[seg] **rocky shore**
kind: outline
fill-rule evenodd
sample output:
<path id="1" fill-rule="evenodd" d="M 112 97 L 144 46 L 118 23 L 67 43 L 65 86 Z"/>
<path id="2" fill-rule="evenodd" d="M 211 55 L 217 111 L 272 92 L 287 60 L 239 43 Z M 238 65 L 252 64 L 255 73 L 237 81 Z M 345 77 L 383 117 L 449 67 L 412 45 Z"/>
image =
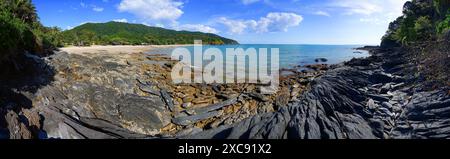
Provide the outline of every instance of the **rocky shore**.
<path id="1" fill-rule="evenodd" d="M 199 138 L 260 139 L 264 138 L 277 139 L 405 139 L 428 138 L 450 138 L 450 94 L 448 87 L 443 87 L 430 92 L 421 90 L 422 85 L 417 83 L 417 78 L 413 74 L 417 66 L 411 63 L 410 58 L 411 54 L 401 49 L 390 49 L 370 48 L 372 56 L 364 59 L 355 59 L 337 66 L 312 82 L 310 89 L 297 100 L 290 103 L 276 112 L 258 115 L 247 119 L 242 122 L 202 132 L 185 138 Z"/>
<path id="2" fill-rule="evenodd" d="M 32 91 L 21 87 L 29 87 L 30 79 L 14 81 L 20 85 L 6 84 L 4 90 L 14 90 L 14 94 L 8 93 L 2 93 L 2 114 L 5 121 L 2 125 L 2 137 L 7 138 L 130 138 L 173 138 L 219 127 L 223 125 L 231 125 L 258 114 L 274 112 L 300 96 L 307 88 L 312 80 L 324 73 L 326 69 L 299 72 L 295 70 L 286 70 L 290 75 L 283 76 L 280 90 L 277 94 L 269 95 L 264 95 L 258 92 L 262 85 L 250 84 L 216 84 L 212 85 L 196 84 L 173 85 L 170 75 L 171 69 L 175 62 L 164 55 L 122 52 L 97 52 L 93 53 L 79 50 L 62 49 L 62 51 L 43 59 L 30 55 L 24 59 L 30 61 L 30 67 L 45 83 L 31 79 L 38 83 Z M 26 107 L 19 105 L 25 98 L 28 103 Z M 10 83 L 9 78 L 4 78 L 1 82 Z M 24 98 L 15 100 L 16 96 L 24 96 Z"/>
<path id="3" fill-rule="evenodd" d="M 76 53 L 58 52 L 46 58 L 39 58 L 30 54 L 25 58 L 35 76 L 12 81 L 7 78 L 1 78 L 3 84 L 0 101 L 1 109 L 0 138 L 63 138 L 99 139 L 110 138 L 148 139 L 159 138 L 267 138 L 276 139 L 289 138 L 308 139 L 321 138 L 360 139 L 379 138 L 383 139 L 396 138 L 448 138 L 450 133 L 450 108 L 450 100 L 447 88 L 430 92 L 416 91 L 415 80 L 409 71 L 415 67 L 408 62 L 406 53 L 400 49 L 368 48 L 373 56 L 363 59 L 355 59 L 339 65 L 312 65 L 301 71 L 297 69 L 281 70 L 287 73 L 281 78 L 281 91 L 272 95 L 264 95 L 258 92 L 261 85 L 252 84 L 212 85 L 193 84 L 177 85 L 171 84 L 170 71 L 175 62 L 164 56 L 139 53 Z"/>

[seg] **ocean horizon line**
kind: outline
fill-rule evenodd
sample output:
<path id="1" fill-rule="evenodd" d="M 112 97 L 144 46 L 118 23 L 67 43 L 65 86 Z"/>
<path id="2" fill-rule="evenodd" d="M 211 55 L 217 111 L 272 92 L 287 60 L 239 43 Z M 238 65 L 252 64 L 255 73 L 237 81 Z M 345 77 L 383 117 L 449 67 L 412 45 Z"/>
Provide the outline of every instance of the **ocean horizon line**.
<path id="1" fill-rule="evenodd" d="M 311 44 L 313 43 L 309 44 L 302 44 L 286 43 L 242 43 L 238 44 L 223 44 L 226 45 L 308 45 L 325 46 L 379 46 L 379 44 Z"/>

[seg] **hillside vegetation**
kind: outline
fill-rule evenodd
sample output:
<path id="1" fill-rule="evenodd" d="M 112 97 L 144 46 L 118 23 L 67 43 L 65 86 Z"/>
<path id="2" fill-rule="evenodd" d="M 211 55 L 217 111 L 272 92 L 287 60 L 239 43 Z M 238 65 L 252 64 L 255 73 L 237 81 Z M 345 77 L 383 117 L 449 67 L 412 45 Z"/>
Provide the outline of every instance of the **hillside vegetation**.
<path id="1" fill-rule="evenodd" d="M 236 41 L 218 36 L 214 34 L 197 32 L 179 31 L 172 30 L 156 27 L 151 27 L 140 24 L 133 24 L 117 22 L 109 22 L 107 23 L 87 23 L 70 30 L 63 32 L 64 42 L 69 45 L 89 45 L 93 44 L 102 45 L 106 45 L 110 44 L 115 45 L 131 45 L 152 44 L 156 45 L 179 44 L 192 44 L 196 40 L 202 40 L 206 44 L 211 44 L 215 45 L 224 44 L 237 44 Z"/>
<path id="2" fill-rule="evenodd" d="M 14 62 L 16 57 L 21 55 L 27 51 L 38 54 L 44 54 L 62 44 L 59 29 L 45 27 L 40 23 L 34 6 L 30 0 L 1 0 L 0 5 L 0 63 L 5 61 Z"/>
<path id="3" fill-rule="evenodd" d="M 94 44 L 101 45 L 120 45 L 132 45 L 153 44 L 157 45 L 174 44 L 191 44 L 196 40 L 203 40 L 203 43 L 216 45 L 221 44 L 237 44 L 236 41 L 218 36 L 219 35 L 198 32 L 178 31 L 155 27 L 151 27 L 139 24 L 132 24 L 115 22 L 101 23 L 88 23 L 67 31 L 62 32 L 61 29 L 54 27 L 45 27 L 40 22 L 35 7 L 30 0 L 0 0 L 0 63 L 7 65 L 20 65 L 18 61 L 19 57 L 27 52 L 33 54 L 44 56 L 52 53 L 54 49 L 68 45 L 79 45 L 86 46 Z"/>
<path id="4" fill-rule="evenodd" d="M 413 0 L 413 1 L 405 3 L 403 10 L 404 15 L 400 17 L 390 24 L 389 29 L 384 37 L 383 37 L 381 46 L 384 48 L 399 47 L 401 46 L 407 52 L 409 57 L 402 57 L 405 58 L 409 58 L 410 63 L 415 66 L 417 70 L 414 70 L 414 78 L 417 84 L 428 90 L 435 90 L 441 88 L 450 87 L 450 79 L 448 75 L 450 74 L 450 4 L 450 0 Z"/>
<path id="5" fill-rule="evenodd" d="M 449 34 L 450 30 L 450 0 L 413 0 L 410 2 L 406 2 L 403 9 L 403 15 L 390 24 L 389 28 L 386 34 L 382 40 L 382 47 L 401 46 L 407 46 L 413 43 L 423 41 L 429 41 L 442 40 L 446 39 Z"/>

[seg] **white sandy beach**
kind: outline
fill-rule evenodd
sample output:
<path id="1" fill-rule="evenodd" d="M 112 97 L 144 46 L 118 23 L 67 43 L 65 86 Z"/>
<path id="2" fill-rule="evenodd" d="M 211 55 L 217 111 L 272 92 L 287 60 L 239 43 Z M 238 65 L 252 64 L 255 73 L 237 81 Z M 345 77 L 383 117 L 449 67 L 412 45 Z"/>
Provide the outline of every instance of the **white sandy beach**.
<path id="1" fill-rule="evenodd" d="M 143 45 L 139 46 L 123 45 L 111 46 L 113 45 L 102 46 L 98 45 L 94 45 L 94 46 L 85 47 L 73 46 L 61 48 L 59 49 L 70 54 L 99 54 L 103 53 L 114 54 L 122 54 L 141 53 L 151 51 L 152 49 L 161 48 L 179 47 L 184 46 L 191 46 L 189 45 Z"/>

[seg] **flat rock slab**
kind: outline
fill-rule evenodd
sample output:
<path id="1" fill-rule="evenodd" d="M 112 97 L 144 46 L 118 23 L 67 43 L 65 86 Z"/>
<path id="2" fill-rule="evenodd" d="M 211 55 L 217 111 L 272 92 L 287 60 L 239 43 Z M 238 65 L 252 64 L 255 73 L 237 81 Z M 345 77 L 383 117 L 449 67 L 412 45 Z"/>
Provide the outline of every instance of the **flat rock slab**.
<path id="1" fill-rule="evenodd" d="M 173 99 L 167 91 L 163 89 L 163 90 L 160 91 L 161 97 L 162 97 L 164 101 L 167 105 L 170 111 L 173 112 L 175 111 L 175 108 Z"/>
<path id="2" fill-rule="evenodd" d="M 235 104 L 238 102 L 238 98 L 232 98 L 220 103 L 211 105 L 206 107 L 195 109 L 194 108 L 194 112 L 197 114 L 200 114 L 216 110 L 221 109 L 221 108 Z"/>
<path id="3" fill-rule="evenodd" d="M 178 125 L 185 126 L 191 125 L 199 121 L 215 117 L 220 115 L 223 113 L 220 111 L 211 111 L 213 112 L 209 112 L 197 115 L 174 118 L 172 120 L 173 123 Z"/>
<path id="4" fill-rule="evenodd" d="M 163 101 L 159 98 L 142 97 L 133 95 L 123 96 L 118 104 L 119 113 L 122 121 L 135 123 L 131 128 L 136 129 L 142 129 L 148 131 L 154 131 L 159 129 L 165 126 L 170 123 L 170 113 L 166 111 Z"/>

